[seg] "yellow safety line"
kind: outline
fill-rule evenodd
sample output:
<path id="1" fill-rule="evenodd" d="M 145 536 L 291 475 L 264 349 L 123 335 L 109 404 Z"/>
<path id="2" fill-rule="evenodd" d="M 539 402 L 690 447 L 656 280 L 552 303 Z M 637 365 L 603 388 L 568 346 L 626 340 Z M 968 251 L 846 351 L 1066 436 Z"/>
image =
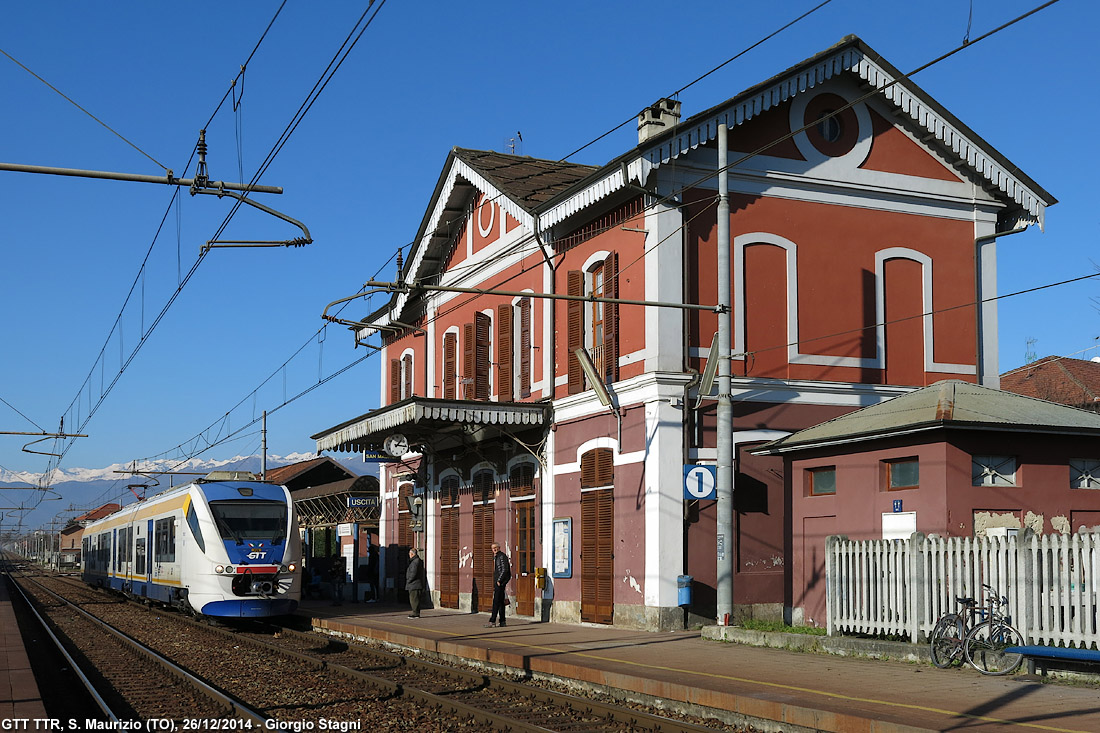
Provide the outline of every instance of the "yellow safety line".
<path id="1" fill-rule="evenodd" d="M 895 702 L 847 695 L 798 686 L 738 677 L 730 675 L 677 668 L 633 661 L 541 645 L 531 644 L 493 637 L 493 641 L 512 646 L 553 652 L 620 664 L 725 680 L 812 694 L 848 701 L 874 704 L 884 706 L 929 712 L 987 722 L 1032 728 L 1060 733 L 1091 733 L 1084 730 L 1064 728 L 1034 723 L 1016 721 L 907 703 Z M 469 636 L 469 633 L 461 633 L 432 629 L 433 633 L 438 633 L 450 636 Z M 405 628 L 419 628 L 414 625 L 381 621 L 373 622 Z"/>

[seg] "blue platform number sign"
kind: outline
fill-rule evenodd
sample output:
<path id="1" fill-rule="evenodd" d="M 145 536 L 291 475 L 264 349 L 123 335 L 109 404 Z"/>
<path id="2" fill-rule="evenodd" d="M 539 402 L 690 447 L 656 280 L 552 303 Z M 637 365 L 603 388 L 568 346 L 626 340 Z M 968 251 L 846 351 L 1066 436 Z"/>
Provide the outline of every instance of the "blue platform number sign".
<path id="1" fill-rule="evenodd" d="M 685 464 L 684 469 L 684 498 L 690 500 L 713 500 L 717 499 L 716 465 L 707 465 Z"/>
<path id="2" fill-rule="evenodd" d="M 895 499 L 893 502 L 893 512 L 897 513 L 903 511 L 903 500 L 899 499 Z"/>

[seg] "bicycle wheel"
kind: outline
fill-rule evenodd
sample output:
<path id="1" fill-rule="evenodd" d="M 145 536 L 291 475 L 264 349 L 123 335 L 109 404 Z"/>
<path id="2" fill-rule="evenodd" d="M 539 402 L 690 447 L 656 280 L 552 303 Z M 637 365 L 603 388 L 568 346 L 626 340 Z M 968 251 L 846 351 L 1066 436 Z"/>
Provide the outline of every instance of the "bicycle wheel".
<path id="1" fill-rule="evenodd" d="M 940 668 L 946 668 L 962 661 L 964 657 L 964 643 L 966 635 L 966 625 L 964 619 L 957 613 L 948 613 L 941 617 L 934 628 L 930 637 L 930 651 L 933 664 Z"/>
<path id="2" fill-rule="evenodd" d="M 988 675 L 1004 675 L 1012 673 L 1019 667 L 1023 659 L 1023 654 L 1004 652 L 1007 647 L 1023 645 L 1023 638 L 1019 631 L 1006 623 L 985 621 L 974 627 L 967 636 L 964 645 L 966 660 L 979 671 Z"/>

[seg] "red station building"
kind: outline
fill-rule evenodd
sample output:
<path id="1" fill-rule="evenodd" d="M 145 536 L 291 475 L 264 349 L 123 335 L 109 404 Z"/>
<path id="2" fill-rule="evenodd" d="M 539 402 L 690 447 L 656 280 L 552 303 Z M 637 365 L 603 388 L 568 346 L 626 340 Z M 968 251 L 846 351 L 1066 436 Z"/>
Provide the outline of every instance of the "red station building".
<path id="1" fill-rule="evenodd" d="M 794 525 L 782 456 L 748 453 L 761 444 L 947 378 L 998 387 L 995 234 L 1041 222 L 1053 197 L 856 37 L 851 38 L 699 114 L 682 119 L 678 101 L 662 100 L 639 115 L 638 145 L 601 167 L 455 148 L 448 157 L 401 272 L 403 284 L 384 307 L 357 324 L 357 340 L 382 339 L 381 407 L 314 436 L 319 451 L 391 451 L 402 459 L 383 468 L 380 543 L 389 553 L 387 569 L 413 545 L 424 550 L 433 598 L 442 607 L 489 610 L 492 541 L 501 542 L 513 560 L 512 610 L 520 616 L 651 629 L 682 628 L 676 578 L 694 576 L 689 623 L 713 621 L 716 608 L 716 501 L 685 499 L 685 467 L 717 460 L 716 397 L 698 391 L 717 326 L 717 312 L 673 305 L 717 305 L 717 140 L 719 124 L 728 126 L 733 336 L 733 378 L 735 481 L 733 529 L 734 603 L 737 613 L 798 620 L 806 616 L 788 555 L 803 527 Z"/>

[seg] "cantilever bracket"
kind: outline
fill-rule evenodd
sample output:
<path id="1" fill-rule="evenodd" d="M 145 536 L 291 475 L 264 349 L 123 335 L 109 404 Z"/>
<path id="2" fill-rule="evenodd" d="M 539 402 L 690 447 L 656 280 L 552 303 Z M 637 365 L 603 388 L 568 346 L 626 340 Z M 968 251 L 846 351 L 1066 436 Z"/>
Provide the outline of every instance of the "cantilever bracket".
<path id="1" fill-rule="evenodd" d="M 228 190 L 220 186 L 216 187 L 198 187 L 194 186 L 190 189 L 192 195 L 199 194 L 214 195 L 218 197 L 228 196 L 296 226 L 302 230 L 304 236 L 288 240 L 275 241 L 261 240 L 211 240 L 200 247 L 200 254 L 216 247 L 297 247 L 304 246 L 313 242 L 308 228 L 301 222 L 289 216 L 240 194 Z"/>

